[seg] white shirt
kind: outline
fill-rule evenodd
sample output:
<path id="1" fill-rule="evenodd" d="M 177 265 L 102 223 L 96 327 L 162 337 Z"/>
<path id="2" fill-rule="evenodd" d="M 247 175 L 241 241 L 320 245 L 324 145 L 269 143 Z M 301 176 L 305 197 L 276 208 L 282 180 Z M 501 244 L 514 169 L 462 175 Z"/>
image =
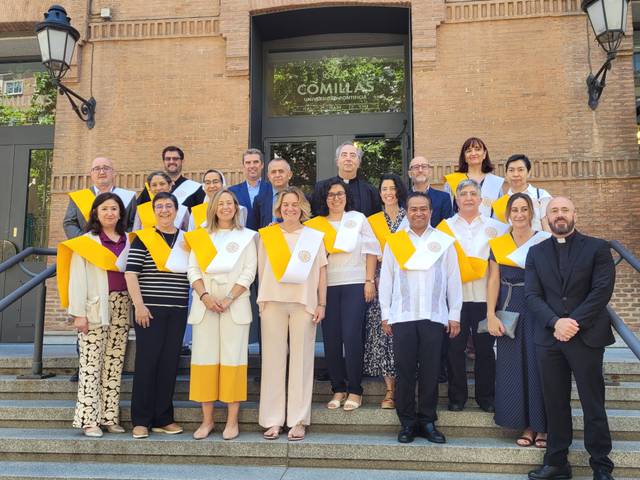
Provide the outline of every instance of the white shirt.
<path id="1" fill-rule="evenodd" d="M 381 310 L 381 318 L 390 324 L 420 320 L 428 320 L 447 325 L 449 320 L 459 322 L 463 299 L 461 278 L 454 244 L 449 246 L 432 267 L 427 270 L 402 270 L 387 243 L 384 251 L 379 280 L 379 299 Z M 417 235 L 408 225 L 405 229 L 414 245 L 425 244 L 434 229 L 430 227 L 421 235 Z"/>
<path id="2" fill-rule="evenodd" d="M 497 236 L 504 234 L 508 229 L 508 225 L 480 214 L 470 224 L 457 214 L 447 222 L 466 255 L 486 260 L 489 258 L 490 248 L 487 238 L 484 234 L 485 228 L 490 227 L 496 228 Z M 486 302 L 487 274 L 483 278 L 462 284 L 464 302 Z"/>
<path id="3" fill-rule="evenodd" d="M 352 252 L 344 253 L 336 253 L 328 255 L 327 276 L 327 282 L 328 286 L 333 286 L 366 283 L 366 255 L 371 254 L 377 256 L 381 256 L 380 245 L 368 221 L 364 219 L 356 245 Z M 330 221 L 330 223 L 337 231 L 341 222 Z"/>
<path id="4" fill-rule="evenodd" d="M 527 193 L 527 195 L 531 198 L 534 209 L 534 217 L 532 223 L 532 228 L 537 231 L 543 230 L 542 229 L 541 219 L 546 216 L 546 209 L 549 202 L 551 201 L 552 197 L 545 189 L 537 188 L 530 184 L 528 184 L 527 189 L 521 193 Z M 507 193 L 510 196 L 514 194 L 510 187 Z"/>

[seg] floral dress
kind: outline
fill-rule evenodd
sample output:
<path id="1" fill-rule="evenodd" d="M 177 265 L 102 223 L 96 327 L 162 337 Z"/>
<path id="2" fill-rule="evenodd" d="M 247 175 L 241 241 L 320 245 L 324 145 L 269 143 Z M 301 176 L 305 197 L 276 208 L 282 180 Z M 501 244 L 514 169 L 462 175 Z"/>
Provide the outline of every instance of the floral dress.
<path id="1" fill-rule="evenodd" d="M 393 351 L 392 337 L 386 335 L 382 329 L 381 324 L 381 311 L 377 294 L 375 299 L 368 304 L 366 316 L 365 337 L 363 372 L 364 376 L 374 376 L 395 377 L 395 369 Z M 406 215 L 405 208 L 400 208 L 397 218 L 393 222 L 385 211 L 384 216 L 391 233 L 395 233 L 400 226 Z M 376 269 L 375 280 L 377 286 L 379 282 L 380 266 L 381 266 L 379 261 Z"/>

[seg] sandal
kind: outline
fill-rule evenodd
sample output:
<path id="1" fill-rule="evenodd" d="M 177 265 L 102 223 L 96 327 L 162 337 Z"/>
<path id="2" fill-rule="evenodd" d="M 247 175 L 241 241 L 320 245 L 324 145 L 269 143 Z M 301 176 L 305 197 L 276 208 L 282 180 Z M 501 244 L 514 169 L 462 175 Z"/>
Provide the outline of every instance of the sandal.
<path id="1" fill-rule="evenodd" d="M 386 392 L 385 396 L 381 403 L 381 409 L 394 409 L 395 405 L 393 393 L 394 393 L 393 390 L 388 389 Z"/>
<path id="2" fill-rule="evenodd" d="M 274 440 L 278 439 L 280 434 L 283 430 L 282 427 L 277 426 L 273 426 L 266 430 L 263 434 L 263 438 L 267 440 Z"/>
<path id="3" fill-rule="evenodd" d="M 347 399 L 344 404 L 344 408 L 343 406 L 344 411 L 352 411 L 358 408 L 362 405 L 362 395 L 350 394 L 349 394 Z"/>
<path id="4" fill-rule="evenodd" d="M 305 430 L 305 426 L 301 424 L 297 424 L 289 430 L 288 435 L 288 440 L 291 441 L 300 441 L 304 439 L 306 431 Z"/>
<path id="5" fill-rule="evenodd" d="M 524 447 L 524 448 L 532 446 L 534 443 L 534 432 L 529 431 L 525 431 L 516 441 L 517 446 Z"/>
<path id="6" fill-rule="evenodd" d="M 327 404 L 327 408 L 330 409 L 337 409 L 341 407 L 345 402 L 347 398 L 347 396 L 345 392 L 338 392 L 334 393 L 333 397 Z"/>
<path id="7" fill-rule="evenodd" d="M 536 448 L 545 449 L 547 448 L 547 440 L 546 438 L 542 438 L 538 435 L 535 440 L 535 446 Z"/>

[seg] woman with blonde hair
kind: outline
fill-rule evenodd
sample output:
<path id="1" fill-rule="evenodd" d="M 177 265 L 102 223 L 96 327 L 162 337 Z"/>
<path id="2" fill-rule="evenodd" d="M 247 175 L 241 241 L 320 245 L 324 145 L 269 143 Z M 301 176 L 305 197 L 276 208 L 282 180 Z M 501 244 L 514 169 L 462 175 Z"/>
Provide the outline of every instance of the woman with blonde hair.
<path id="1" fill-rule="evenodd" d="M 247 396 L 247 370 L 249 329 L 252 316 L 249 294 L 249 288 L 255 277 L 257 263 L 256 246 L 253 240 L 256 232 L 241 226 L 239 203 L 234 194 L 225 188 L 215 194 L 209 204 L 207 212 L 207 227 L 197 229 L 186 234 L 186 239 L 191 248 L 188 273 L 194 293 L 188 323 L 193 325 L 193 337 L 189 399 L 202 404 L 203 422 L 193 435 L 195 439 L 205 439 L 214 429 L 214 402 L 218 400 L 228 404 L 227 423 L 222 435 L 225 440 L 236 438 L 239 434 L 238 415 L 241 401 L 245 401 Z"/>
<path id="2" fill-rule="evenodd" d="M 312 395 L 316 326 L 325 316 L 327 283 L 326 270 L 327 260 L 323 240 L 324 234 L 302 224 L 310 218 L 310 206 L 301 190 L 296 187 L 287 187 L 280 192 L 274 206 L 274 215 L 284 221 L 260 229 L 260 243 L 258 257 L 259 278 L 258 301 L 261 314 L 262 352 L 262 371 L 259 413 L 259 424 L 265 428 L 264 438 L 270 440 L 277 439 L 285 423 L 290 429 L 288 435 L 290 441 L 302 440 L 310 423 Z M 289 353 L 289 382 L 286 388 L 287 354 Z"/>

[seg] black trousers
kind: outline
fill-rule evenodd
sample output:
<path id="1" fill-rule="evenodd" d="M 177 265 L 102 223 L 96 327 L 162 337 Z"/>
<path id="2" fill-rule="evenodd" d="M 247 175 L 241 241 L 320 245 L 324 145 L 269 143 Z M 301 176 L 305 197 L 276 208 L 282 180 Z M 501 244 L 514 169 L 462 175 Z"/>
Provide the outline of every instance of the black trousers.
<path id="1" fill-rule="evenodd" d="M 330 378 L 333 392 L 345 392 L 362 395 L 363 390 L 361 385 L 362 379 L 364 339 L 364 327 L 366 307 L 363 284 L 351 284 L 346 285 L 327 287 L 327 304 L 325 317 L 321 324 L 322 326 L 325 357 Z"/>
<path id="2" fill-rule="evenodd" d="M 134 426 L 161 427 L 174 422 L 173 399 L 180 354 L 187 318 L 187 308 L 161 307 L 149 306 L 152 317 L 149 328 L 143 328 L 135 322 L 136 342 L 135 375 L 133 382 L 131 409 L 132 422 Z"/>
<path id="3" fill-rule="evenodd" d="M 440 358 L 444 325 L 428 320 L 415 321 L 392 324 L 394 358 L 396 370 L 395 401 L 397 414 L 403 427 L 414 427 L 416 423 L 423 424 L 437 421 L 436 409 L 438 401 L 438 377 L 440 370 Z M 418 404 L 416 413 L 416 378 L 418 383 Z"/>
<path id="4" fill-rule="evenodd" d="M 478 322 L 486 318 L 486 303 L 474 302 L 464 302 L 461 313 L 460 334 L 454 338 L 449 339 L 448 352 L 448 394 L 450 403 L 465 405 L 468 395 L 465 348 L 470 334 L 475 347 L 476 355 L 474 364 L 475 384 L 475 399 L 480 406 L 493 405 L 495 394 L 495 353 L 493 349 L 495 339 L 489 333 L 477 334 Z"/>
<path id="5" fill-rule="evenodd" d="M 567 462 L 568 449 L 572 442 L 573 428 L 570 400 L 572 372 L 575 379 L 584 416 L 584 445 L 590 456 L 590 464 L 593 470 L 613 471 L 614 464 L 608 457 L 612 447 L 611 439 L 605 407 L 605 388 L 603 374 L 603 362 L 604 348 L 592 348 L 587 345 L 576 335 L 569 342 L 557 342 L 551 346 L 537 346 L 536 351 L 542 385 L 548 428 L 547 447 L 544 463 L 549 465 L 560 466 Z"/>

